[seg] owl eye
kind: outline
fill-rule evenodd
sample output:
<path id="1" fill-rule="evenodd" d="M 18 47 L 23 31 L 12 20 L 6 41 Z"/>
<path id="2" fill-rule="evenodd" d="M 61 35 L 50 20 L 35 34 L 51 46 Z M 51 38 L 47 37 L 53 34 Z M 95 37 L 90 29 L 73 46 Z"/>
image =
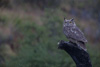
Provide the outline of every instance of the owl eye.
<path id="1" fill-rule="evenodd" d="M 72 21 L 69 22 L 72 23 Z"/>

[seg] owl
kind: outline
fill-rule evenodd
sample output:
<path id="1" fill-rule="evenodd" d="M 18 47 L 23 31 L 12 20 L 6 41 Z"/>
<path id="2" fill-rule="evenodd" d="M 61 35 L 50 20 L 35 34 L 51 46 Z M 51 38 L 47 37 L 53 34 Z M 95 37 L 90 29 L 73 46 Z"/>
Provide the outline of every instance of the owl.
<path id="1" fill-rule="evenodd" d="M 63 27 L 63 31 L 65 35 L 70 42 L 74 43 L 81 48 L 86 51 L 87 50 L 85 45 L 87 41 L 87 40 L 84 35 L 83 33 L 76 25 L 73 18 L 69 20 L 68 20 L 64 18 Z"/>

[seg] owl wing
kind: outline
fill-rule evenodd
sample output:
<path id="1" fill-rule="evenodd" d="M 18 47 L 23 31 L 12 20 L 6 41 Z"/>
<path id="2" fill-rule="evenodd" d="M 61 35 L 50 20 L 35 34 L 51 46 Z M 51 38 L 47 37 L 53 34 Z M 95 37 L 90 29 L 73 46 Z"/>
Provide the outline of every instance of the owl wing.
<path id="1" fill-rule="evenodd" d="M 87 50 L 85 44 L 87 41 L 84 35 L 81 30 L 77 27 L 76 26 L 74 27 L 65 27 L 64 26 L 63 31 L 66 36 L 71 42 L 76 43 L 77 41 L 77 45 L 78 43 L 80 47 L 86 51 Z"/>
<path id="2" fill-rule="evenodd" d="M 70 34 L 69 33 L 70 38 L 71 38 L 75 40 L 84 42 L 85 44 L 87 41 L 87 40 L 84 35 L 82 31 L 77 27 L 72 27 L 70 31 L 69 30 Z"/>
<path id="3" fill-rule="evenodd" d="M 82 32 L 79 28 L 75 26 L 76 27 L 65 27 L 64 26 L 63 31 L 67 38 L 72 39 L 77 41 L 81 41 L 85 43 L 87 42 L 87 40 Z"/>

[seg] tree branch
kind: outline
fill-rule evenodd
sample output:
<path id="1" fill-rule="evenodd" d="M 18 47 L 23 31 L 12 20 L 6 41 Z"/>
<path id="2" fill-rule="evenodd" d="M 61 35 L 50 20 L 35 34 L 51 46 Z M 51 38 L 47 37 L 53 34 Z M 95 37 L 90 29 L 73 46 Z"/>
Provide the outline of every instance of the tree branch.
<path id="1" fill-rule="evenodd" d="M 89 54 L 87 53 L 88 52 L 82 49 L 74 43 L 68 42 L 61 40 L 58 44 L 58 48 L 66 51 L 72 58 L 76 64 L 76 67 L 92 67 L 91 62 L 89 56 Z"/>

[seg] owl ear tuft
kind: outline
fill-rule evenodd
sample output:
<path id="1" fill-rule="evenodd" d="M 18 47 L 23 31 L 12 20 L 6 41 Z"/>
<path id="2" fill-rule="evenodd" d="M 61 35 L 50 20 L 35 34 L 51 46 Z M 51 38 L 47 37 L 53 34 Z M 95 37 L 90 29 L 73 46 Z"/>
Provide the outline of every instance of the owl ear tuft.
<path id="1" fill-rule="evenodd" d="M 72 18 L 71 21 L 74 21 L 74 18 Z"/>
<path id="2" fill-rule="evenodd" d="M 66 19 L 64 16 L 64 21 Z"/>

